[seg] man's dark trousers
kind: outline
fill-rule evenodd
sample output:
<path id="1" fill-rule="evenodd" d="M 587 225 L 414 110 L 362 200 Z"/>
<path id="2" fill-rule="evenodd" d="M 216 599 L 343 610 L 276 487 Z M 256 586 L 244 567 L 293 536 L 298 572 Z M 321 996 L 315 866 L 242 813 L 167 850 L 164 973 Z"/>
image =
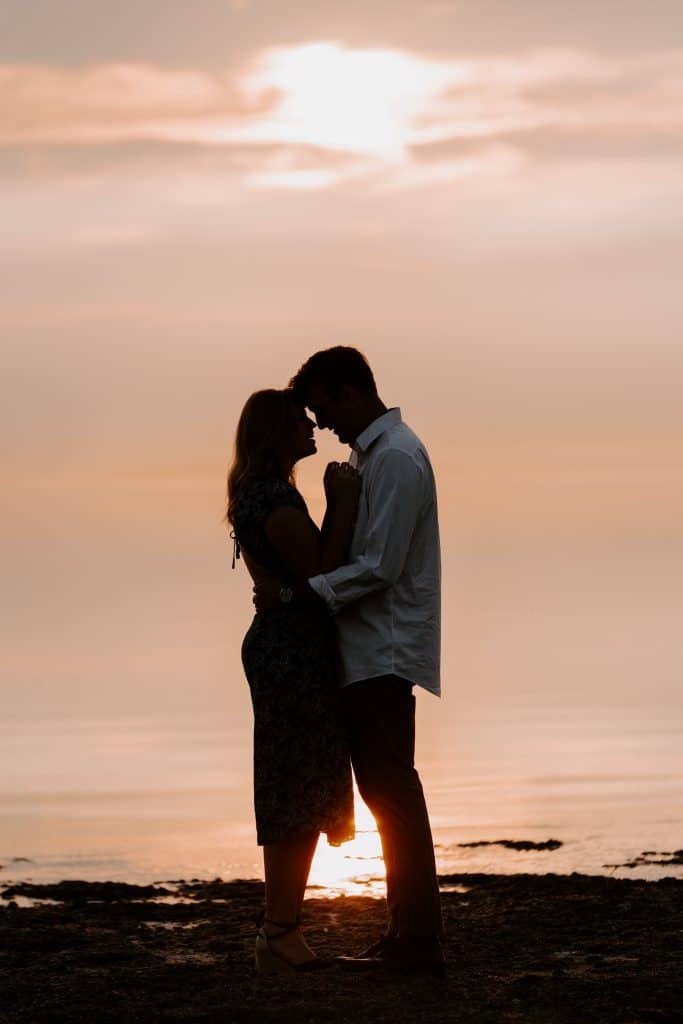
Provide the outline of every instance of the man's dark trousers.
<path id="1" fill-rule="evenodd" d="M 443 930 L 432 835 L 421 782 L 414 766 L 415 729 L 415 700 L 410 682 L 395 676 L 389 675 L 353 683 L 341 689 L 354 772 L 360 794 L 375 818 L 381 839 L 386 872 L 387 901 L 390 934 L 443 937 Z"/>

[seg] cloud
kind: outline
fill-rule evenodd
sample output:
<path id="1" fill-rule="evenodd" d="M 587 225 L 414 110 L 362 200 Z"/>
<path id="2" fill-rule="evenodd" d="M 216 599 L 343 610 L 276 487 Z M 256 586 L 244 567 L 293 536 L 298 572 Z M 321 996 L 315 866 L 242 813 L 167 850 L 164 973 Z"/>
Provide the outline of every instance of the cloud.
<path id="1" fill-rule="evenodd" d="M 233 76 L 210 75 L 199 71 L 173 71 L 137 64 L 111 64 L 79 69 L 69 69 L 26 65 L 0 66 L 0 142 L 5 144 L 100 143 L 119 141 L 165 139 L 177 141 L 209 140 L 212 129 L 235 130 L 244 119 L 258 117 L 278 101 L 273 91 L 246 94 L 240 89 L 239 80 Z"/>
<path id="2" fill-rule="evenodd" d="M 501 133 L 495 137 L 496 145 L 513 149 L 527 161 L 541 165 L 604 161 L 653 162 L 677 161 L 683 158 L 683 133 L 668 127 L 661 128 L 656 125 L 645 125 L 637 131 L 625 125 L 609 125 L 543 126 Z M 464 160 L 482 151 L 483 142 L 480 137 L 455 137 L 410 147 L 411 156 L 416 161 L 427 164 Z"/>
<path id="3" fill-rule="evenodd" d="M 478 184 L 497 179 L 502 179 L 518 172 L 526 162 L 522 154 L 516 148 L 498 144 L 484 145 L 478 144 L 467 153 L 461 149 L 453 153 L 450 159 L 422 160 L 411 161 L 395 169 L 383 177 L 382 187 L 387 190 L 414 189 L 475 180 Z"/>
<path id="4" fill-rule="evenodd" d="M 486 58 L 459 62 L 460 82 L 449 87 L 435 100 L 416 126 L 416 142 L 432 142 L 452 138 L 476 138 L 520 135 L 543 128 L 572 130 L 599 126 L 608 130 L 619 127 L 639 132 L 655 124 L 677 130 L 683 126 L 683 51 L 644 57 L 610 59 L 575 51 L 533 52 L 522 59 Z"/>
<path id="5" fill-rule="evenodd" d="M 0 145 L 0 178 L 7 182 L 37 183 L 47 178 L 54 181 L 87 180 L 108 176 L 120 180 L 150 178 L 158 180 L 159 176 L 193 175 L 199 178 L 207 175 L 233 181 L 259 171 L 332 169 L 341 173 L 358 163 L 354 154 L 313 145 L 272 142 L 211 146 L 195 142 L 128 140 L 124 142 L 108 142 L 95 145 L 81 142 L 23 146 Z"/>
<path id="6" fill-rule="evenodd" d="M 485 57 L 433 60 L 402 50 L 352 49 L 331 41 L 262 50 L 238 74 L 167 70 L 145 65 L 115 64 L 76 69 L 29 66 L 0 66 L 0 145 L 11 148 L 124 147 L 156 144 L 177 155 L 183 146 L 194 162 L 203 147 L 215 166 L 222 161 L 247 187 L 318 189 L 364 181 L 374 187 L 418 187 L 481 176 L 514 175 L 530 160 L 594 158 L 600 156 L 679 154 L 683 112 L 683 50 L 615 58 L 576 50 L 542 50 L 515 57 Z"/>

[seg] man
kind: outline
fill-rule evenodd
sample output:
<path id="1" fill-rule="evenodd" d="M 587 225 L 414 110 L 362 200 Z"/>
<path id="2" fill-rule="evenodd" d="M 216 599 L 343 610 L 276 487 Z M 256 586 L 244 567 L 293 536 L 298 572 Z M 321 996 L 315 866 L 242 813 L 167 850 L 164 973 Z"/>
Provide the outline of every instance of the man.
<path id="1" fill-rule="evenodd" d="M 341 442 L 353 446 L 350 460 L 362 477 L 362 490 L 348 564 L 306 583 L 327 604 L 336 621 L 340 660 L 341 692 L 350 741 L 352 764 L 360 793 L 377 822 L 385 862 L 389 926 L 386 934 L 360 956 L 338 959 L 351 970 L 381 966 L 407 972 L 443 973 L 442 924 L 432 836 L 421 783 L 414 765 L 415 683 L 439 696 L 440 624 L 440 554 L 435 482 L 427 451 L 421 441 L 402 421 L 399 408 L 388 409 L 379 398 L 371 368 L 358 350 L 340 346 L 315 353 L 289 383 L 297 398 L 313 412 L 319 428 L 332 430 Z"/>

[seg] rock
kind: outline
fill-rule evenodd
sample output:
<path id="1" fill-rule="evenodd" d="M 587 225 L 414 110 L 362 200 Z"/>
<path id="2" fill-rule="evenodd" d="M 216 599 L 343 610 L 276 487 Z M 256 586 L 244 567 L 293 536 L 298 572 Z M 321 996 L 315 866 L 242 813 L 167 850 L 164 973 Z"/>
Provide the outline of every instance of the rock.
<path id="1" fill-rule="evenodd" d="M 560 848 L 563 844 L 561 841 L 554 839 L 538 842 L 526 840 L 515 840 L 503 839 L 494 841 L 476 841 L 464 843 L 458 843 L 457 846 L 463 848 L 471 848 L 484 846 L 497 845 L 501 846 L 505 848 L 519 851 L 542 850 L 554 850 Z"/>

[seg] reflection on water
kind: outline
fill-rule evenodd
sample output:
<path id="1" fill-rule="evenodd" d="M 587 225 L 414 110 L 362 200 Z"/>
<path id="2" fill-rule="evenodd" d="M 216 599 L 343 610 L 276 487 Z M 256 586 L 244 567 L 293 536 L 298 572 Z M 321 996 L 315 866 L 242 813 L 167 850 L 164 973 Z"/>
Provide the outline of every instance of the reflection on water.
<path id="1" fill-rule="evenodd" d="M 25 723 L 0 722 L 0 884 L 16 880 L 54 882 L 66 879 L 127 881 L 142 884 L 172 879 L 263 878 L 262 857 L 255 841 L 248 750 L 234 747 L 221 723 L 191 723 L 153 730 L 148 723 L 33 721 Z M 517 708 L 513 730 L 502 710 L 497 722 L 492 709 L 483 723 L 462 714 L 453 754 L 435 748 L 418 759 L 432 821 L 439 874 L 544 872 L 606 874 L 628 878 L 683 877 L 682 866 L 648 863 L 638 859 L 644 850 L 671 851 L 683 847 L 683 783 L 680 727 L 664 716 L 570 718 L 550 714 L 527 721 Z M 320 840 L 312 868 L 310 893 L 384 895 L 384 872 L 379 839 L 372 816 L 356 797 L 357 838 L 335 849 Z M 520 851 L 496 845 L 473 846 L 468 844 L 518 839 L 542 844 L 551 838 L 562 842 L 558 849 Z M 37 756 L 37 749 L 49 751 L 51 760 Z"/>
<path id="2" fill-rule="evenodd" d="M 322 837 L 318 844 L 309 879 L 310 887 L 316 887 L 316 895 L 366 895 L 379 896 L 384 894 L 385 873 L 380 840 L 373 818 L 356 791 L 355 797 L 356 817 L 356 836 L 353 840 L 338 847 L 329 846 Z"/>
<path id="3" fill-rule="evenodd" d="M 254 843 L 252 823 L 226 825 L 220 822 L 226 798 L 221 794 L 176 794 L 174 802 L 167 793 L 157 807 L 153 793 L 140 805 L 123 798 L 111 808 L 96 802 L 100 816 L 86 798 L 52 816 L 40 802 L 25 802 L 21 815 L 12 816 L 0 801 L 3 826 L 0 854 L 0 884 L 13 881 L 54 882 L 67 879 L 125 881 L 139 884 L 166 883 L 172 879 L 263 878 L 261 853 Z M 545 872 L 603 874 L 626 878 L 683 877 L 682 866 L 639 863 L 636 868 L 609 868 L 604 865 L 632 863 L 643 851 L 680 849 L 683 832 L 680 813 L 673 813 L 669 795 L 652 792 L 647 805 L 611 798 L 582 805 L 567 816 L 564 808 L 552 810 L 542 793 L 527 793 L 529 801 L 538 805 L 536 815 L 511 813 L 480 821 L 464 795 L 452 791 L 447 801 L 454 817 L 449 822 L 440 808 L 445 795 L 434 801 L 434 831 L 437 868 L 440 874 Z M 328 846 L 324 838 L 319 842 L 310 877 L 309 896 L 384 895 L 384 872 L 379 837 L 366 807 L 357 805 L 358 834 L 354 840 L 339 847 Z M 552 837 L 563 842 L 559 849 L 519 851 L 497 846 L 467 846 L 477 840 L 523 839 L 541 843 Z M 20 851 L 33 853 L 30 860 L 11 860 Z M 169 802 L 174 804 L 175 817 L 165 815 Z"/>

